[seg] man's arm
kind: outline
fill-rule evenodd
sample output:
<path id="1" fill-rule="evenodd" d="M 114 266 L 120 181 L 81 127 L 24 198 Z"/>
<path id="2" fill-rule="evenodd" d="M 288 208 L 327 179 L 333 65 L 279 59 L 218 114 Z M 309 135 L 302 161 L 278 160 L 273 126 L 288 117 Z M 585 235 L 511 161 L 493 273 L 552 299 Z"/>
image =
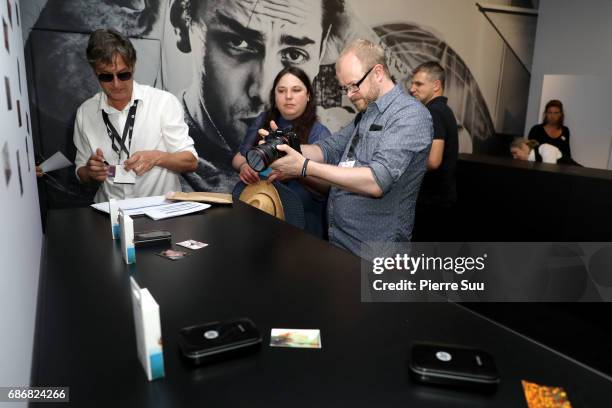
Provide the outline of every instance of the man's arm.
<path id="1" fill-rule="evenodd" d="M 197 169 L 197 160 L 191 151 L 183 151 L 172 153 L 164 152 L 156 150 L 150 151 L 140 151 L 135 153 L 127 160 L 124 163 L 126 171 L 133 170 L 139 176 L 151 170 L 155 165 L 169 170 L 178 173 L 194 171 Z"/>
<path id="2" fill-rule="evenodd" d="M 438 167 L 442 164 L 445 142 L 448 136 L 447 130 L 444 125 L 445 122 L 442 113 L 435 108 L 430 110 L 430 114 L 432 119 L 433 131 L 433 138 L 431 147 L 427 162 L 427 170 L 434 170 L 440 168 Z"/>
<path id="3" fill-rule="evenodd" d="M 309 145 L 300 145 L 300 148 L 304 157 L 316 162 L 320 163 L 324 162 L 324 158 L 322 150 L 320 146 L 308 144 Z"/>
<path id="4" fill-rule="evenodd" d="M 322 154 L 313 149 L 307 148 L 304 157 L 287 145 L 279 145 L 277 149 L 286 153 L 286 156 L 273 162 L 271 167 L 287 177 L 300 177 L 306 158 L 310 158 L 306 170 L 306 175 L 311 176 L 330 184 L 349 191 L 364 195 L 375 197 L 381 197 L 383 192 L 373 175 L 372 171 L 369 167 L 351 168 L 344 168 L 326 164 L 315 161 L 316 158 L 321 158 Z M 310 147 L 308 144 L 303 147 Z M 313 153 L 313 157 L 309 156 Z"/>
<path id="5" fill-rule="evenodd" d="M 355 123 L 351 122 L 333 135 L 332 135 L 316 142 L 316 144 L 304 144 L 300 145 L 300 149 L 305 157 L 318 162 L 325 162 L 334 164 L 338 163 L 343 152 L 355 128 Z M 261 139 L 270 133 L 264 129 L 259 129 L 258 133 Z M 277 125 L 274 121 L 270 121 L 270 129 L 277 129 Z M 261 145 L 262 141 L 259 142 Z"/>
<path id="6" fill-rule="evenodd" d="M 85 165 L 77 168 L 77 175 L 80 181 L 87 184 L 97 182 L 104 182 L 107 177 L 107 168 L 104 163 L 104 159 L 102 150 L 98 148 L 95 154 L 92 154 Z"/>
<path id="7" fill-rule="evenodd" d="M 428 157 L 427 166 L 427 170 L 433 170 L 438 169 L 442 162 L 445 142 L 444 143 L 444 139 L 433 139 L 431 149 Z"/>
<path id="8" fill-rule="evenodd" d="M 371 168 L 367 167 L 349 168 L 344 168 L 316 162 L 309 163 L 307 167 L 306 175 L 315 177 L 332 185 L 348 191 L 377 198 L 382 197 L 383 192 L 373 175 Z"/>
<path id="9" fill-rule="evenodd" d="M 107 177 L 107 168 L 104 163 L 104 158 L 102 150 L 98 148 L 92 154 L 92 148 L 83 130 L 83 106 L 77 110 L 74 127 L 73 140 L 76 150 L 75 164 L 76 170 L 76 176 L 81 183 L 87 184 L 104 182 Z"/>
<path id="10" fill-rule="evenodd" d="M 398 105 L 399 109 L 393 115 L 384 125 L 385 131 L 379 135 L 379 142 L 372 155 L 372 159 L 364 166 L 353 168 L 347 168 L 324 164 L 307 162 L 305 174 L 309 176 L 314 176 L 340 188 L 363 195 L 374 197 L 380 197 L 386 193 L 408 168 L 417 154 L 428 151 L 431 141 L 433 128 L 430 115 L 420 104 Z M 302 175 L 305 159 L 296 152 L 287 147 L 277 147 L 288 153 L 276 166 L 281 173 L 287 172 Z M 327 162 L 329 161 L 324 149 L 322 149 Z"/>
<path id="11" fill-rule="evenodd" d="M 126 171 L 133 170 L 139 176 L 151 170 L 155 165 L 177 173 L 196 171 L 197 167 L 197 161 L 198 157 L 194 147 L 193 139 L 188 134 L 189 130 L 184 120 L 183 108 L 177 98 L 170 94 L 167 94 L 160 98 L 163 105 L 161 110 L 162 116 L 160 119 L 162 136 L 168 151 L 150 150 L 152 151 L 139 151 L 132 154 L 129 159 L 124 162 Z M 147 118 L 150 120 L 155 120 L 155 118 Z"/>

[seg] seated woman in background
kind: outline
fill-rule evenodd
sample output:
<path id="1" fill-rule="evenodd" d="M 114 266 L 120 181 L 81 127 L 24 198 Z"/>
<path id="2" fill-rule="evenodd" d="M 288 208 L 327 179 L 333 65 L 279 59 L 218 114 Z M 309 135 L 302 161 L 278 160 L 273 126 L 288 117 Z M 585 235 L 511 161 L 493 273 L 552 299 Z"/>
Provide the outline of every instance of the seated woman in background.
<path id="1" fill-rule="evenodd" d="M 563 104 L 558 100 L 550 100 L 546 104 L 542 123 L 537 125 L 533 126 L 528 135 L 529 140 L 537 141 L 540 146 L 549 145 L 553 146 L 559 150 L 562 156 L 555 162 L 561 164 L 578 164 L 571 159 L 570 140 L 570 131 L 564 124 L 564 117 Z"/>
<path id="2" fill-rule="evenodd" d="M 306 73 L 301 69 L 290 66 L 280 71 L 274 80 L 269 99 L 269 109 L 259 115 L 248 129 L 242 144 L 232 161 L 232 165 L 240 174 L 241 181 L 248 185 L 259 181 L 259 174 L 250 167 L 246 160 L 246 152 L 261 140 L 257 130 L 269 127 L 270 121 L 274 121 L 280 130 L 291 126 L 302 144 L 311 144 L 331 135 L 330 131 L 317 120 L 315 97 L 312 85 Z M 306 230 L 319 237 L 326 238 L 326 223 L 325 218 L 326 198 L 305 186 L 303 179 L 283 180 L 286 185 L 300 196 L 304 208 L 306 224 Z M 261 173 L 266 174 L 267 170 Z"/>

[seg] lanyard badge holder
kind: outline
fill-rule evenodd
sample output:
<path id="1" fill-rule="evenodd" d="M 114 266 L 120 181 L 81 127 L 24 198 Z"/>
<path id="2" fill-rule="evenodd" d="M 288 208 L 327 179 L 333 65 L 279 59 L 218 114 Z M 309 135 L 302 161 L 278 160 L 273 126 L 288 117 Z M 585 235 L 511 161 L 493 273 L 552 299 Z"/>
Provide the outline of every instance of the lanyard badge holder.
<path id="1" fill-rule="evenodd" d="M 121 153 L 124 151 L 128 158 L 130 157 L 129 148 L 130 150 L 133 133 L 133 129 L 138 101 L 136 99 L 128 113 L 128 117 L 125 124 L 122 137 L 120 137 L 117 131 L 109 120 L 108 115 L 105 111 L 102 111 L 102 115 L 108 134 L 111 139 L 111 143 L 112 149 L 118 154 L 118 164 L 109 166 L 108 176 L 113 178 L 114 183 L 121 184 L 135 184 L 135 174 L 131 171 L 126 171 L 123 166 L 121 160 Z M 128 144 L 126 147 L 126 140 Z"/>

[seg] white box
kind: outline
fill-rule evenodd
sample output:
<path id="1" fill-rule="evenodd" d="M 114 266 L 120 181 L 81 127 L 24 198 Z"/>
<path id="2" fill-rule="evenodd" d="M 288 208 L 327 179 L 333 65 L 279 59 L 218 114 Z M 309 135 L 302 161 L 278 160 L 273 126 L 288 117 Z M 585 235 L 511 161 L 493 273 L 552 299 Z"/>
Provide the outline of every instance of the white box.
<path id="1" fill-rule="evenodd" d="M 141 289 L 134 279 L 130 277 L 131 290 L 135 327 L 138 357 L 144 369 L 149 381 L 165 377 L 164 367 L 162 342 L 159 310 L 159 306 L 147 289 Z"/>
<path id="2" fill-rule="evenodd" d="M 113 240 L 120 239 L 120 227 L 118 219 L 119 211 L 118 204 L 116 199 L 109 199 L 109 208 L 110 220 L 112 236 Z"/>
<path id="3" fill-rule="evenodd" d="M 132 264 L 136 262 L 135 250 L 134 241 L 134 236 L 133 221 L 129 215 L 125 214 L 123 210 L 119 210 L 119 219 L 121 238 L 121 244 L 123 257 L 127 265 L 128 264 Z"/>

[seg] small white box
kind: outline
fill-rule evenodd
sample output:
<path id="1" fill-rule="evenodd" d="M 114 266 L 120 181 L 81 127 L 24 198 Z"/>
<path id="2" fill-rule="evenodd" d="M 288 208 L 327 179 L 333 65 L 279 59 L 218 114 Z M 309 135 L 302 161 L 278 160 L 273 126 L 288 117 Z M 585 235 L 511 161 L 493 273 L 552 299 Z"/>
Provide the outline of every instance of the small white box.
<path id="1" fill-rule="evenodd" d="M 130 277 L 131 290 L 135 327 L 138 357 L 144 369 L 149 381 L 165 377 L 163 354 L 160 319 L 159 310 L 159 306 L 147 289 L 141 289 L 133 277 Z"/>
<path id="2" fill-rule="evenodd" d="M 113 240 L 120 239 L 120 227 L 118 219 L 119 211 L 118 203 L 116 199 L 109 199 L 109 208 L 110 220 L 112 236 Z"/>
<path id="3" fill-rule="evenodd" d="M 123 210 L 119 210 L 119 219 L 121 238 L 122 253 L 126 264 L 132 264 L 136 262 L 135 250 L 134 241 L 134 236 L 133 221 L 130 216 L 124 213 Z"/>

